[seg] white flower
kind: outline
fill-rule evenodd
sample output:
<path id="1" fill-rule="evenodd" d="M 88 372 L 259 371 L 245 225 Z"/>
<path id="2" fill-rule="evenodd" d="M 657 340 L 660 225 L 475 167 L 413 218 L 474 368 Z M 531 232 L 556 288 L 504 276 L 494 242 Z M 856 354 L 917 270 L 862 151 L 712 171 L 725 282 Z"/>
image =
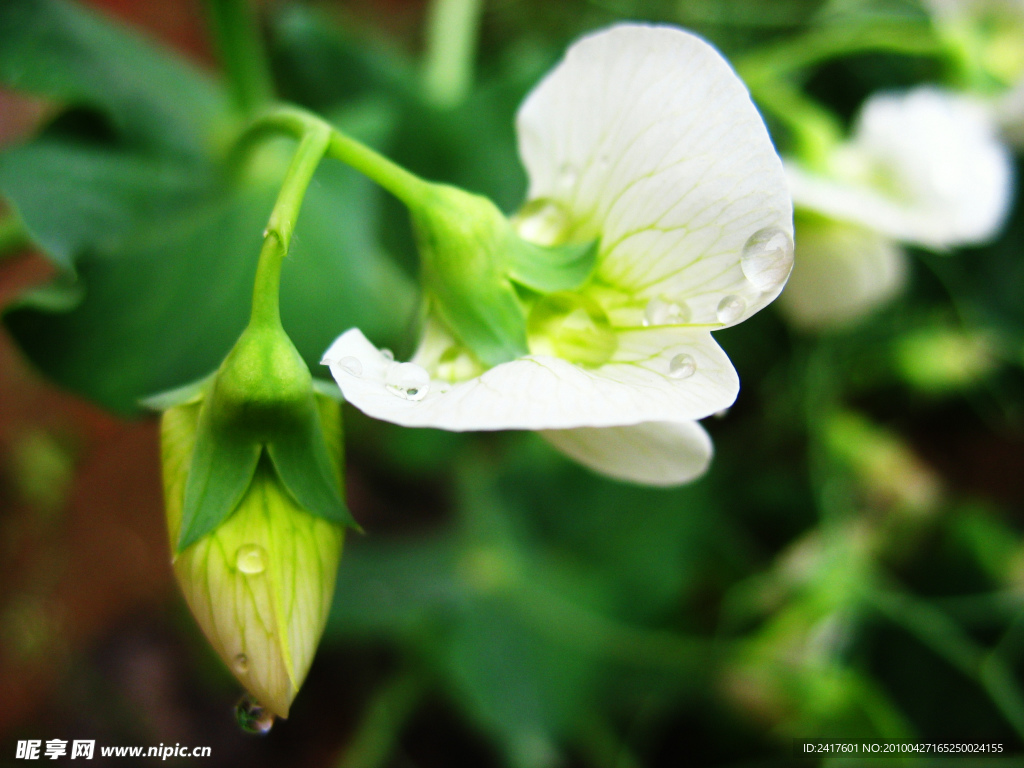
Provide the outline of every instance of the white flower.
<path id="1" fill-rule="evenodd" d="M 786 167 L 795 206 L 816 216 L 798 216 L 799 262 L 781 302 L 792 318 L 806 326 L 846 323 L 892 296 L 900 288 L 905 270 L 904 255 L 896 242 L 939 250 L 982 242 L 996 235 L 1008 212 L 1012 188 L 1011 156 L 999 140 L 989 112 L 974 100 L 932 87 L 923 87 L 901 94 L 883 93 L 870 98 L 861 112 L 850 140 L 835 149 L 822 172 L 814 172 L 790 162 Z"/>
<path id="2" fill-rule="evenodd" d="M 711 441 L 696 421 L 730 406 L 738 393 L 738 378 L 727 356 L 712 338 L 711 331 L 737 324 L 776 298 L 792 266 L 792 210 L 782 167 L 760 118 L 740 80 L 716 51 L 697 37 L 676 28 L 622 24 L 581 39 L 524 101 L 517 118 L 520 153 L 530 178 L 528 201 L 514 220 L 519 235 L 540 245 L 598 241 L 598 254 L 593 276 L 575 291 L 541 295 L 522 291 L 530 354 L 486 369 L 435 315 L 427 320 L 423 339 L 412 363 L 395 363 L 354 328 L 341 336 L 324 356 L 347 399 L 369 415 L 403 425 L 457 430 L 537 429 L 557 447 L 592 469 L 626 480 L 663 486 L 683 482 L 703 473 L 711 457 Z"/>

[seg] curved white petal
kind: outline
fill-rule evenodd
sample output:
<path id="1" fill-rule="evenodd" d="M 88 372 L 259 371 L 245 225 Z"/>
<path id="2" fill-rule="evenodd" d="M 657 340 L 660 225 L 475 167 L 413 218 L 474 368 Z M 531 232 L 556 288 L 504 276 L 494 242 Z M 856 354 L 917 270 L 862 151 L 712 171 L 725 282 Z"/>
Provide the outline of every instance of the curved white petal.
<path id="1" fill-rule="evenodd" d="M 652 421 L 687 421 L 703 418 L 732 404 L 739 390 L 738 379 L 731 362 L 706 330 L 653 328 L 619 333 L 617 350 L 611 361 L 597 368 L 585 368 L 555 357 L 529 356 L 496 366 L 467 381 L 453 383 L 431 378 L 427 394 L 418 400 L 406 399 L 388 388 L 389 374 L 394 376 L 396 363 L 380 353 L 357 328 L 348 331 L 336 340 L 324 357 L 347 400 L 369 416 L 405 426 L 438 428 L 455 431 L 516 429 L 567 429 L 585 426 L 620 426 Z"/>
<path id="2" fill-rule="evenodd" d="M 896 294 L 905 282 L 906 257 L 899 245 L 887 237 L 869 229 L 837 221 L 826 220 L 807 222 L 797 219 L 797 257 L 793 272 L 779 300 L 779 306 L 789 319 L 797 325 L 812 329 L 827 329 L 847 325 L 867 314 Z"/>
<path id="3" fill-rule="evenodd" d="M 668 486 L 683 484 L 697 478 L 706 471 L 713 453 L 712 443 L 707 433 L 696 421 L 680 422 L 651 422 L 628 426 L 603 428 L 587 427 L 565 430 L 548 430 L 540 432 L 550 443 L 573 459 L 593 470 L 616 479 L 649 485 Z"/>
<path id="4" fill-rule="evenodd" d="M 742 300 L 742 311 L 726 313 L 723 327 L 742 321 L 776 297 L 788 275 L 791 252 L 780 254 L 782 265 L 750 282 L 740 264 L 747 239 L 761 230 L 781 230 L 784 241 L 792 236 L 792 207 L 781 165 L 762 121 L 741 81 L 718 52 L 702 40 L 677 28 L 622 24 L 580 39 L 526 99 L 517 116 L 519 151 L 530 178 L 529 200 L 549 200 L 562 209 L 572 238 L 600 238 L 599 278 L 641 299 L 663 296 L 675 301 L 686 301 L 693 322 L 720 322 L 717 310 L 724 297 L 735 296 Z"/>
<path id="5" fill-rule="evenodd" d="M 998 138 L 991 113 L 972 100 L 930 87 L 924 87 L 902 94 L 879 94 L 868 100 L 860 116 L 851 142 L 835 158 L 834 178 L 815 175 L 788 163 L 787 172 L 795 205 L 871 228 L 904 242 L 939 249 L 983 241 L 995 235 L 1008 211 L 1012 189 L 1011 157 Z"/>

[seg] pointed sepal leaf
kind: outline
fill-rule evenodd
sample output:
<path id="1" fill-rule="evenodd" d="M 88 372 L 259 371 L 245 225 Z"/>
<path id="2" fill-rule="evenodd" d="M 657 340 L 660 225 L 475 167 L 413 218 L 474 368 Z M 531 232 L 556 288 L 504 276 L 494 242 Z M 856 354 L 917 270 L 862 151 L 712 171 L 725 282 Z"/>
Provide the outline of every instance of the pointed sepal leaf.
<path id="1" fill-rule="evenodd" d="M 550 246 L 539 245 L 516 238 L 517 242 L 509 249 L 509 275 L 515 282 L 541 293 L 574 290 L 583 285 L 593 272 L 597 262 L 598 242 L 572 243 Z"/>
<path id="2" fill-rule="evenodd" d="M 336 421 L 339 417 L 337 403 L 319 396 L 320 408 L 311 400 L 309 408 L 298 414 L 288 428 L 273 436 L 267 445 L 267 451 L 282 483 L 298 504 L 312 514 L 337 524 L 359 528 L 343 501 L 340 471 L 340 439 L 329 447 L 322 422 L 332 418 Z"/>
<path id="3" fill-rule="evenodd" d="M 214 418 L 208 407 L 203 409 L 185 485 L 181 527 L 175 549 L 180 552 L 216 528 L 228 518 L 238 505 L 252 481 L 262 450 L 261 444 L 243 432 L 229 429 Z"/>
<path id="4" fill-rule="evenodd" d="M 150 395 L 140 400 L 139 404 L 147 409 L 155 411 L 165 411 L 176 406 L 200 402 L 209 389 L 215 374 L 211 374 L 202 378 L 177 387 Z"/>

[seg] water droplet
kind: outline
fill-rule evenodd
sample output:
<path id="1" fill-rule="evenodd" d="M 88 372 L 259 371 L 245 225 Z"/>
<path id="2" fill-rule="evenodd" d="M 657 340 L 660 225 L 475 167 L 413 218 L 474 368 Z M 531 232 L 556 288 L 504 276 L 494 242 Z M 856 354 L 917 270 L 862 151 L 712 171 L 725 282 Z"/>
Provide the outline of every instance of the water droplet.
<path id="1" fill-rule="evenodd" d="M 735 295 L 728 295 L 721 300 L 717 307 L 717 315 L 719 322 L 726 324 L 733 323 L 742 315 L 746 308 L 746 303 L 742 297 Z"/>
<path id="2" fill-rule="evenodd" d="M 783 230 L 775 227 L 768 227 L 755 232 L 748 240 L 743 250 L 740 263 L 744 275 L 751 284 L 760 291 L 772 290 L 783 284 L 788 278 L 793 265 L 794 246 L 790 235 Z"/>
<path id="3" fill-rule="evenodd" d="M 270 231 L 268 227 L 263 230 L 262 237 L 265 238 L 268 236 Z"/>
<path id="4" fill-rule="evenodd" d="M 643 321 L 643 326 L 652 326 L 682 324 L 689 322 L 690 318 L 689 308 L 685 301 L 681 302 L 672 301 L 661 297 L 655 297 L 650 300 L 645 309 Z"/>
<path id="5" fill-rule="evenodd" d="M 391 393 L 408 400 L 417 401 L 422 400 L 427 394 L 430 384 L 430 377 L 427 371 L 415 363 L 399 363 L 391 366 L 387 372 L 385 383 L 386 387 Z"/>
<path id="6" fill-rule="evenodd" d="M 722 419 L 728 416 L 730 410 L 728 407 L 719 410 L 712 414 L 714 418 L 718 419 Z"/>
<path id="7" fill-rule="evenodd" d="M 347 373 L 355 377 L 360 377 L 363 373 L 363 367 L 362 363 L 358 358 L 351 356 L 345 356 L 340 360 L 338 364 L 341 369 Z"/>
<path id="8" fill-rule="evenodd" d="M 237 550 L 236 557 L 236 567 L 240 572 L 251 575 L 261 574 L 266 568 L 267 564 L 267 554 L 262 546 L 255 544 L 247 544 L 242 546 Z"/>
<path id="9" fill-rule="evenodd" d="M 254 734 L 265 734 L 269 732 L 274 722 L 274 715 L 268 711 L 249 694 L 245 694 L 236 705 L 235 710 L 236 721 L 242 730 Z"/>
<path id="10" fill-rule="evenodd" d="M 244 674 L 248 672 L 249 668 L 249 662 L 248 657 L 244 654 L 239 654 L 234 657 L 232 665 L 235 672 L 239 674 Z"/>
<path id="11" fill-rule="evenodd" d="M 575 168 L 571 164 L 567 163 L 560 167 L 558 179 L 559 185 L 564 189 L 569 189 L 576 185 L 578 174 Z"/>
<path id="12" fill-rule="evenodd" d="M 390 361 L 394 361 L 395 357 L 393 352 L 387 348 L 381 348 L 380 353 L 383 357 Z"/>
<path id="13" fill-rule="evenodd" d="M 544 246 L 554 246 L 563 243 L 571 227 L 568 211 L 556 201 L 546 198 L 538 198 L 527 203 L 512 220 L 517 233 L 526 241 Z"/>
<path id="14" fill-rule="evenodd" d="M 696 362 L 692 356 L 683 352 L 674 356 L 669 363 L 669 376 L 674 379 L 679 380 L 687 379 L 695 374 L 697 368 Z"/>

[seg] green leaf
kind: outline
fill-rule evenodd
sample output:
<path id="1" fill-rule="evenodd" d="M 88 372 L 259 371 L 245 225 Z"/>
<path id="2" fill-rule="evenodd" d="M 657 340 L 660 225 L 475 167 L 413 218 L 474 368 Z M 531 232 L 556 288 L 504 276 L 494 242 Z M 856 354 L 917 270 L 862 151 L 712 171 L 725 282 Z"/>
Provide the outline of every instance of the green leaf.
<path id="1" fill-rule="evenodd" d="M 589 278 L 595 267 L 599 243 L 569 244 L 548 247 L 537 245 L 515 238 L 509 250 L 510 277 L 516 282 L 541 293 L 578 289 Z"/>
<path id="2" fill-rule="evenodd" d="M 216 124 L 224 119 L 226 104 L 222 90 L 199 70 L 130 31 L 77 4 L 56 0 L 5 0 L 0 5 L 0 81 L 9 87 L 73 103 L 92 105 L 106 113 L 122 135 L 132 143 L 178 156 L 200 156 L 208 154 Z"/>
<path id="3" fill-rule="evenodd" d="M 193 164 L 184 166 L 180 161 L 129 154 L 109 148 L 91 146 L 43 137 L 33 143 L 0 154 L 0 186 L 14 203 L 31 237 L 61 269 L 73 273 L 75 257 L 88 250 L 110 251 L 124 249 L 142 220 L 157 224 L 210 197 L 215 192 L 211 166 Z M 60 197 L 55 202 L 55 190 L 60 190 Z"/>
<path id="4" fill-rule="evenodd" d="M 296 422 L 272 438 L 267 445 L 268 453 L 283 484 L 298 504 L 312 514 L 345 526 L 359 528 L 345 504 L 342 497 L 340 463 L 332 460 L 316 408 L 311 401 L 310 407 L 297 417 Z"/>
<path id="5" fill-rule="evenodd" d="M 252 482 L 262 451 L 262 446 L 247 436 L 242 436 L 218 424 L 214 414 L 205 408 L 200 417 L 198 432 L 185 486 L 182 520 L 176 551 L 181 551 L 218 527 L 237 507 Z"/>

